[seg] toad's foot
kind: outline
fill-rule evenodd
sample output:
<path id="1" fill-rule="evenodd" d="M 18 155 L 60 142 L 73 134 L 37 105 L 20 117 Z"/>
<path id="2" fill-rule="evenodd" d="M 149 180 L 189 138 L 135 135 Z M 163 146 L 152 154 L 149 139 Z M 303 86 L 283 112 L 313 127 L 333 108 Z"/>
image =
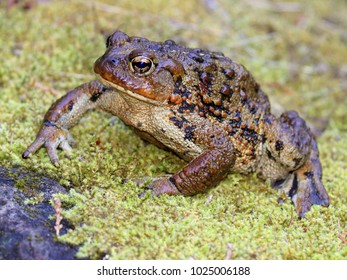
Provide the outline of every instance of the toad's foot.
<path id="1" fill-rule="evenodd" d="M 71 146 L 74 142 L 73 138 L 67 130 L 56 127 L 53 123 L 45 122 L 41 128 L 35 140 L 27 149 L 22 155 L 24 159 L 28 158 L 42 147 L 45 147 L 51 161 L 55 165 L 57 165 L 59 161 L 57 150 L 59 148 L 63 150 L 67 156 L 71 156 L 71 150 L 72 150 Z"/>
<path id="2" fill-rule="evenodd" d="M 162 194 L 173 195 L 178 195 L 182 194 L 177 188 L 174 183 L 170 180 L 170 176 L 162 176 L 164 177 L 155 178 L 150 184 L 146 186 L 146 188 L 143 192 L 139 194 L 139 197 L 143 197 L 146 193 L 147 190 L 150 190 L 152 195 L 154 196 L 158 196 Z"/>
<path id="3" fill-rule="evenodd" d="M 304 218 L 305 214 L 309 211 L 312 205 L 320 205 L 325 207 L 329 207 L 329 198 L 327 193 L 321 181 L 322 176 L 321 175 L 320 168 L 316 169 L 312 168 L 314 165 L 309 161 L 296 171 L 292 173 L 284 180 L 275 180 L 271 182 L 271 186 L 275 188 L 279 188 L 283 190 L 291 199 L 294 203 L 298 214 L 300 218 Z"/>

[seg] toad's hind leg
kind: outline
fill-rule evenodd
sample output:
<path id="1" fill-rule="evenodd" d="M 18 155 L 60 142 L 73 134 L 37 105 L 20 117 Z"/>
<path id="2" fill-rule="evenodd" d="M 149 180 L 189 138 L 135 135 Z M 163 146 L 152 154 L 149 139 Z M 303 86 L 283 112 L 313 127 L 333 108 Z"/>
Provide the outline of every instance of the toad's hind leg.
<path id="1" fill-rule="evenodd" d="M 310 209 L 312 205 L 320 205 L 325 207 L 329 207 L 329 197 L 322 183 L 322 171 L 317 144 L 315 138 L 307 127 L 304 121 L 292 112 L 287 112 L 282 115 L 282 128 L 283 126 L 283 122 L 292 125 L 293 129 L 297 131 L 293 140 L 306 138 L 309 142 L 310 145 L 304 145 L 309 148 L 308 155 L 303 163 L 300 167 L 292 171 L 290 171 L 287 177 L 283 179 L 272 180 L 271 185 L 272 187 L 284 190 L 294 203 L 299 217 L 303 218 Z"/>
<path id="2" fill-rule="evenodd" d="M 204 192 L 217 185 L 220 181 L 224 179 L 228 172 L 235 162 L 235 156 L 233 152 L 231 143 L 226 143 L 219 147 L 206 151 L 194 159 L 179 171 L 177 173 L 170 176 L 165 176 L 155 179 L 147 188 L 151 190 L 153 195 L 167 194 L 170 195 L 180 195 L 189 196 Z"/>

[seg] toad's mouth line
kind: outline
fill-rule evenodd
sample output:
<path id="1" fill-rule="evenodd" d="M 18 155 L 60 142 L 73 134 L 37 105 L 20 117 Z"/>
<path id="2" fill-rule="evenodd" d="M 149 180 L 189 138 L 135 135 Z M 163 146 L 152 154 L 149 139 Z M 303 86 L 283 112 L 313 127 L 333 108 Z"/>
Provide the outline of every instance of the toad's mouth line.
<path id="1" fill-rule="evenodd" d="M 122 93 L 124 93 L 132 97 L 141 101 L 155 105 L 162 105 L 162 102 L 155 100 L 149 98 L 133 92 L 124 88 L 105 79 L 100 75 L 98 74 L 96 74 L 97 77 L 101 83 L 112 88 L 113 89 L 115 89 Z"/>

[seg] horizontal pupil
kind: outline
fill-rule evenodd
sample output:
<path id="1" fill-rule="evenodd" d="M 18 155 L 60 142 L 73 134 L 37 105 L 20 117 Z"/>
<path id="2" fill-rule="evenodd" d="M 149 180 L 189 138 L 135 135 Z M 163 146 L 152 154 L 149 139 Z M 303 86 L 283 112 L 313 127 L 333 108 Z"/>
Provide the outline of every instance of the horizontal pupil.
<path id="1" fill-rule="evenodd" d="M 137 62 L 135 63 L 136 67 L 141 68 L 149 67 L 149 64 L 151 63 L 143 62 Z"/>

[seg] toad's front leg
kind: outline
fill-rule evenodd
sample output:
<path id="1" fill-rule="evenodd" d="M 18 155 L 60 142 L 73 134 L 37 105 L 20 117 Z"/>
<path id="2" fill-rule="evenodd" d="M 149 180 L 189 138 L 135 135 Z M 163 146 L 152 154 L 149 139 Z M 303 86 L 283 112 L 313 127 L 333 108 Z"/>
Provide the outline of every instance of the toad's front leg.
<path id="1" fill-rule="evenodd" d="M 92 82 L 84 84 L 67 93 L 67 94 L 55 102 L 46 113 L 40 131 L 39 131 L 35 140 L 27 149 L 23 154 L 22 157 L 26 159 L 42 147 L 46 147 L 49 157 L 53 164 L 57 164 L 59 160 L 57 153 L 57 148 L 63 149 L 68 156 L 71 150 L 71 144 L 73 143 L 73 139 L 69 133 L 68 129 L 75 125 L 86 111 L 96 106 L 98 102 L 97 102 L 100 96 L 108 90 L 99 81 L 92 81 Z"/>

